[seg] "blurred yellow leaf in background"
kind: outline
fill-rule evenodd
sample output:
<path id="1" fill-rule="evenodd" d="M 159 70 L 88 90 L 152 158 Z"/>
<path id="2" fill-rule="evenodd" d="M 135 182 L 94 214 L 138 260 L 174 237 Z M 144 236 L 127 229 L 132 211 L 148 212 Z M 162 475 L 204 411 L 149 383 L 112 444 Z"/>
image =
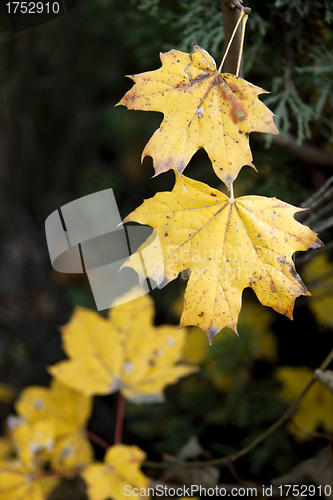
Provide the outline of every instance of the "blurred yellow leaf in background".
<path id="1" fill-rule="evenodd" d="M 92 399 L 81 392 L 74 390 L 52 378 L 50 388 L 39 386 L 30 386 L 24 389 L 20 394 L 15 404 L 15 408 L 18 414 L 26 419 L 30 423 L 45 417 L 50 417 L 54 420 L 55 430 L 55 435 L 60 436 L 76 431 L 81 428 L 85 428 L 92 411 Z"/>
<path id="2" fill-rule="evenodd" d="M 317 382 L 311 388 L 305 396 L 300 402 L 296 411 L 293 417 L 294 422 L 302 429 L 309 431 L 315 431 L 319 425 L 326 431 L 333 432 L 333 396 L 323 384 Z M 283 400 L 290 403 L 296 399 L 313 376 L 313 370 L 307 367 L 300 367 L 282 366 L 276 370 L 277 377 L 282 383 L 280 394 Z M 299 437 L 304 439 L 307 435 L 297 431 L 294 426 L 290 425 L 289 429 Z"/>
<path id="3" fill-rule="evenodd" d="M 54 446 L 55 434 L 54 421 L 49 417 L 45 417 L 30 423 L 19 417 L 9 417 L 7 420 L 9 429 L 14 443 L 14 447 L 18 457 L 27 468 L 32 469 L 39 465 L 44 452 L 51 452 Z"/>
<path id="4" fill-rule="evenodd" d="M 333 327 L 333 263 L 329 261 L 327 253 L 323 252 L 315 256 L 305 265 L 303 270 L 304 278 L 308 282 L 312 297 L 309 302 L 309 306 L 316 318 L 319 324 L 325 327 Z"/>
<path id="5" fill-rule="evenodd" d="M 44 492 L 39 482 L 33 481 L 30 470 L 19 460 L 0 462 L 0 500 L 45 500 Z"/>
<path id="6" fill-rule="evenodd" d="M 47 456 L 43 457 L 45 461 L 49 459 L 51 462 L 53 470 L 59 471 L 77 468 L 85 466 L 93 461 L 93 449 L 89 441 L 85 436 L 85 429 L 92 410 L 92 398 L 80 392 L 66 386 L 53 378 L 50 388 L 38 386 L 32 386 L 28 387 L 21 392 L 15 406 L 17 413 L 27 421 L 29 425 L 33 425 L 40 421 L 51 420 L 54 433 L 54 445 Z"/>
<path id="7" fill-rule="evenodd" d="M 106 452 L 103 464 L 93 464 L 86 468 L 82 475 L 87 484 L 87 493 L 90 500 L 106 500 L 110 498 L 113 500 L 123 500 L 128 496 L 134 496 L 138 497 L 138 495 L 124 495 L 126 485 L 130 489 L 135 488 L 147 490 L 149 485 L 149 481 L 139 468 L 147 456 L 141 449 L 136 446 L 114 445 Z"/>
<path id="8" fill-rule="evenodd" d="M 180 378 L 196 371 L 196 367 L 178 363 L 182 355 L 186 332 L 171 325 L 164 325 L 157 327 L 153 326 L 154 307 L 152 298 L 148 295 L 144 295 L 134 300 L 135 292 L 130 291 L 120 299 L 124 303 L 111 308 L 108 319 L 89 309 L 77 308 L 71 320 L 62 330 L 64 350 L 70 358 L 49 368 L 52 375 L 63 383 L 88 395 L 101 394 L 110 394 L 118 390 L 129 400 L 140 403 L 162 401 L 164 388 Z"/>

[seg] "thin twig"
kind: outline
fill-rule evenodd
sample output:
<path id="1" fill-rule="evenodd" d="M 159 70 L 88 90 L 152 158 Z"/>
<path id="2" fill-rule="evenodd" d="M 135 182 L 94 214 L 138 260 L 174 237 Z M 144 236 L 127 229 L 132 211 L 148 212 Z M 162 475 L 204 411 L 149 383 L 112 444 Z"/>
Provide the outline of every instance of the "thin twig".
<path id="1" fill-rule="evenodd" d="M 295 427 L 297 431 L 309 437 L 316 438 L 324 439 L 330 443 L 333 444 L 333 436 L 329 435 L 329 434 L 317 432 L 309 431 L 299 426 L 294 420 L 295 419 L 291 419 L 291 424 Z"/>
<path id="2" fill-rule="evenodd" d="M 48 478 L 59 478 L 71 476 L 76 476 L 81 474 L 83 470 L 83 468 L 76 468 L 78 469 L 63 470 L 65 471 L 57 472 L 50 472 L 40 473 L 33 475 L 33 479 L 36 481 Z"/>
<path id="3" fill-rule="evenodd" d="M 119 390 L 118 394 L 117 415 L 116 420 L 115 433 L 114 444 L 120 444 L 122 439 L 122 431 L 123 427 L 124 415 L 125 400 L 121 392 Z"/>
<path id="4" fill-rule="evenodd" d="M 297 408 L 298 405 L 317 379 L 317 375 L 314 373 L 310 382 L 308 383 L 300 394 L 285 413 L 275 422 L 248 445 L 242 449 L 230 455 L 212 460 L 204 461 L 181 462 L 177 463 L 177 467 L 206 467 L 212 465 L 218 465 L 225 466 L 239 459 L 248 453 L 257 446 L 288 420 Z M 147 467 L 162 468 L 174 467 L 175 463 L 165 462 L 160 462 L 146 461 L 143 465 Z M 320 366 L 319 370 L 325 370 L 333 360 L 333 348 Z"/>
<path id="5" fill-rule="evenodd" d="M 330 217 L 313 227 L 313 231 L 317 233 L 318 233 L 333 226 L 333 216 Z"/>
<path id="6" fill-rule="evenodd" d="M 324 184 L 320 189 L 316 191 L 313 195 L 304 201 L 301 205 L 301 207 L 312 208 L 317 204 L 316 201 L 317 200 L 321 201 L 322 196 L 329 188 L 333 183 L 333 176 L 331 176 Z"/>
<path id="7" fill-rule="evenodd" d="M 325 198 L 330 199 L 330 201 L 320 208 L 317 209 L 315 213 L 313 210 L 308 217 L 303 221 L 301 222 L 305 225 L 309 225 L 313 222 L 316 221 L 324 216 L 333 209 L 333 199 L 332 201 L 333 193 L 333 187 L 324 194 L 322 199 L 318 201 L 317 205 L 322 204 L 327 199 Z M 306 212 L 302 212 L 300 213 L 304 213 Z"/>
<path id="8" fill-rule="evenodd" d="M 244 8 L 242 4 L 243 4 L 243 0 L 223 0 L 223 3 L 229 7 L 233 9 L 236 8 L 243 12 Z"/>
<path id="9" fill-rule="evenodd" d="M 88 430 L 86 430 L 86 436 L 93 442 L 97 444 L 102 448 L 105 450 L 107 450 L 111 445 L 94 433 Z"/>
<path id="10" fill-rule="evenodd" d="M 243 485 L 246 485 L 252 487 L 258 488 L 258 483 L 256 482 L 242 479 L 238 474 L 235 469 L 233 463 L 229 462 L 227 465 L 228 468 L 230 473 L 237 482 Z"/>

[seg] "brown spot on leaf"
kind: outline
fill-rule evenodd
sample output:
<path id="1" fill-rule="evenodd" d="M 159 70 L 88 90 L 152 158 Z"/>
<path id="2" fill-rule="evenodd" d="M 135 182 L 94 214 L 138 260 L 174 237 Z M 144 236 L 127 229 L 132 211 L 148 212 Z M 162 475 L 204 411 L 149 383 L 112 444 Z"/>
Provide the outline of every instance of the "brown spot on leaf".
<path id="1" fill-rule="evenodd" d="M 231 112 L 231 116 L 233 120 L 234 123 L 239 123 L 237 122 L 242 121 L 247 118 L 247 112 L 243 104 L 239 101 L 235 99 L 234 98 L 231 102 L 231 107 L 232 105 Z"/>

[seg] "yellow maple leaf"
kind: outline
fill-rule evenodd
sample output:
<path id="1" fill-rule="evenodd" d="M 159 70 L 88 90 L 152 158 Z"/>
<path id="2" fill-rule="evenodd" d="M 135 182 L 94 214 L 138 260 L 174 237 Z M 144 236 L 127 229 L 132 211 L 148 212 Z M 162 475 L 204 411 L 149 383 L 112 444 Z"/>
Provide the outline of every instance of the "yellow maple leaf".
<path id="1" fill-rule="evenodd" d="M 20 394 L 15 404 L 16 412 L 28 422 L 32 423 L 46 417 L 50 417 L 54 420 L 55 432 L 55 436 L 58 437 L 85 428 L 92 410 L 92 399 L 81 392 L 77 391 L 66 386 L 57 380 L 53 378 L 50 388 L 39 386 L 30 386 L 24 389 Z"/>
<path id="2" fill-rule="evenodd" d="M 42 477 L 41 471 L 34 468 L 32 469 L 28 467 L 19 459 L 14 459 L 12 460 L 0 461 L 0 500 L 45 500 L 59 482 L 59 478 L 49 477 Z"/>
<path id="3" fill-rule="evenodd" d="M 215 173 L 228 187 L 234 181 L 243 165 L 253 166 L 248 136 L 251 131 L 278 133 L 273 121 L 273 113 L 258 99 L 258 95 L 267 92 L 234 75 L 217 71 L 215 60 L 203 49 L 196 44 L 190 54 L 174 50 L 160 54 L 162 67 L 155 71 L 129 76 L 136 83 L 118 104 L 125 106 L 129 109 L 164 112 L 164 119 L 160 127 L 154 134 L 143 151 L 142 159 L 146 156 L 152 156 L 156 175 L 173 168 L 180 175 L 196 151 L 200 148 L 205 149 L 213 165 Z"/>
<path id="4" fill-rule="evenodd" d="M 45 500 L 43 489 L 38 481 L 34 481 L 32 472 L 19 460 L 0 462 L 0 500 Z"/>
<path id="5" fill-rule="evenodd" d="M 14 444 L 14 448 L 17 456 L 29 470 L 38 466 L 43 459 L 42 458 L 44 452 L 50 452 L 53 448 L 54 444 L 55 430 L 53 420 L 49 417 L 42 418 L 31 423 L 26 422 L 23 418 L 12 416 L 7 419 L 7 424 Z"/>
<path id="6" fill-rule="evenodd" d="M 63 329 L 63 339 L 64 349 L 70 358 L 49 368 L 51 374 L 65 384 L 86 394 L 108 394 L 120 390 L 126 399 L 136 402 L 151 402 L 163 400 L 163 391 L 166 386 L 177 381 L 181 377 L 196 371 L 196 367 L 177 363 L 181 356 L 185 339 L 185 330 L 176 330 L 175 326 L 167 325 L 156 327 L 152 323 L 154 313 L 153 302 L 148 294 L 131 301 L 136 292 L 131 291 L 120 299 L 126 303 L 111 308 L 108 320 L 93 311 L 77 307 L 71 320 Z"/>
<path id="7" fill-rule="evenodd" d="M 160 289 L 185 269 L 192 269 L 185 293 L 184 308 L 179 326 L 194 325 L 199 326 L 208 334 L 209 340 L 225 326 L 237 331 L 237 321 L 241 306 L 241 296 L 244 288 L 252 287 L 261 303 L 291 318 L 296 296 L 310 294 L 296 272 L 291 258 L 294 252 L 322 246 L 315 233 L 295 220 L 293 216 L 295 212 L 302 210 L 276 199 L 257 196 L 244 196 L 235 200 L 200 182 L 181 176 L 171 192 L 162 192 L 147 200 L 123 221 L 133 221 L 153 227 L 157 233 L 163 259 L 156 250 L 155 235 L 127 260 L 124 266 L 131 267 L 137 271 L 142 282 L 146 278 L 145 274 L 154 279 Z M 142 270 L 142 259 L 144 259 L 146 270 Z"/>
<path id="8" fill-rule="evenodd" d="M 80 392 L 66 386 L 57 380 L 53 378 L 50 388 L 38 386 L 32 386 L 28 387 L 21 392 L 18 399 L 15 404 L 15 408 L 18 414 L 31 424 L 48 419 L 52 421 L 55 442 L 50 451 L 43 456 L 44 461 L 51 460 L 51 465 L 53 470 L 58 471 L 73 469 L 85 466 L 93 461 L 93 450 L 91 444 L 84 434 L 84 430 L 86 426 L 92 410 L 92 398 Z"/>
<path id="9" fill-rule="evenodd" d="M 59 472 L 83 468 L 94 461 L 94 453 L 91 444 L 85 437 L 82 431 L 76 431 L 57 439 L 51 454 L 50 455 L 50 461 L 52 470 Z"/>
<path id="10" fill-rule="evenodd" d="M 320 383 L 315 383 L 300 402 L 295 414 L 293 415 L 293 419 L 300 428 L 309 431 L 315 431 L 320 424 L 328 432 L 333 432 L 333 399 L 332 395 L 326 387 Z M 282 383 L 280 394 L 282 399 L 289 403 L 293 402 L 299 395 L 307 384 L 312 378 L 314 371 L 307 367 L 300 367 L 282 366 L 276 370 L 277 377 Z M 305 439 L 307 436 L 299 431 L 293 425 L 289 425 L 289 429 L 299 437 Z"/>
<path id="11" fill-rule="evenodd" d="M 87 482 L 87 493 L 90 500 L 105 500 L 111 498 L 114 500 L 122 500 L 127 497 L 138 497 L 140 493 L 148 491 L 148 479 L 140 470 L 141 463 L 145 460 L 146 455 L 141 449 L 136 446 L 114 445 L 107 450 L 104 460 L 104 464 L 93 464 L 86 468 L 82 474 L 83 479 Z M 131 494 L 136 487 L 135 494 Z M 144 494 L 139 497 L 143 498 Z"/>

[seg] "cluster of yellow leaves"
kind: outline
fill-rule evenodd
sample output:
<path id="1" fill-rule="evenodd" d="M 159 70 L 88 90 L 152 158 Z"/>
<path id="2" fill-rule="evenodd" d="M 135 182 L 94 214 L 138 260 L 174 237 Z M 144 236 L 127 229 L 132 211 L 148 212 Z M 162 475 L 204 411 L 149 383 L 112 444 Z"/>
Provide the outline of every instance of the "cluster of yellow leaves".
<path id="1" fill-rule="evenodd" d="M 93 460 L 93 452 L 90 444 L 84 436 L 84 430 L 91 412 L 91 399 L 82 394 L 72 390 L 53 380 L 50 388 L 35 386 L 29 387 L 22 391 L 15 405 L 18 416 L 12 416 L 8 418 L 8 426 L 10 441 L 6 440 L 2 449 L 3 454 L 0 466 L 0 500 L 42 500 L 56 485 L 58 480 L 54 477 L 45 477 L 45 466 L 49 463 L 53 472 L 60 472 L 86 466 Z"/>
<path id="2" fill-rule="evenodd" d="M 178 363 L 182 354 L 186 333 L 184 329 L 176 331 L 175 326 L 167 325 L 157 327 L 153 326 L 153 301 L 149 295 L 143 295 L 137 299 L 131 300 L 136 290 L 129 292 L 122 298 L 126 303 L 113 307 L 110 311 L 107 320 L 94 311 L 78 308 L 70 321 L 63 329 L 63 347 L 70 359 L 56 364 L 49 369 L 52 375 L 64 383 L 88 395 L 109 394 L 119 390 L 126 399 L 135 402 L 154 402 L 163 400 L 163 391 L 166 386 L 177 381 L 181 377 L 197 371 L 196 367 Z"/>
<path id="3" fill-rule="evenodd" d="M 248 137 L 251 131 L 277 133 L 272 114 L 257 96 L 265 91 L 233 75 L 218 72 L 214 59 L 196 44 L 190 54 L 174 50 L 161 55 L 162 67 L 158 70 L 133 76 L 134 85 L 119 103 L 130 109 L 159 111 L 164 113 L 163 123 L 146 146 L 142 156 L 152 156 L 156 175 L 172 168 L 178 175 L 173 191 L 160 193 L 145 202 L 123 221 L 133 221 L 153 227 L 158 235 L 162 252 L 162 260 L 156 245 L 156 238 L 150 238 L 125 264 L 138 272 L 141 281 L 148 276 L 154 279 L 160 289 L 187 268 L 191 273 L 184 299 L 184 309 L 179 326 L 197 325 L 206 332 L 210 341 L 222 328 L 229 327 L 236 332 L 243 288 L 252 287 L 261 303 L 291 318 L 295 299 L 300 295 L 308 295 L 307 290 L 295 270 L 292 258 L 293 252 L 322 246 L 315 233 L 295 221 L 293 215 L 300 210 L 274 198 L 251 196 L 233 199 L 206 185 L 180 175 L 194 154 L 200 147 L 206 150 L 217 175 L 229 189 L 244 164 L 253 166 Z M 146 270 L 142 271 L 142 255 L 144 255 Z"/>
<path id="4" fill-rule="evenodd" d="M 86 436 L 86 427 L 92 411 L 92 394 L 107 394 L 120 390 L 127 399 L 137 402 L 162 401 L 164 388 L 170 383 L 174 383 L 181 377 L 197 371 L 196 367 L 179 363 L 185 341 L 185 330 L 178 330 L 172 325 L 153 326 L 154 309 L 152 300 L 147 294 L 133 300 L 138 294 L 135 288 L 119 299 L 120 306 L 115 304 L 107 320 L 95 312 L 80 308 L 76 309 L 71 320 L 62 330 L 65 349 L 70 358 L 50 368 L 53 378 L 50 387 L 30 386 L 21 392 L 15 404 L 17 415 L 8 418 L 9 439 L 4 437 L 0 442 L 0 500 L 43 500 L 59 481 L 58 476 L 80 474 L 86 482 L 90 500 L 124 500 L 124 486 L 129 485 L 133 488 L 148 488 L 148 479 L 139 469 L 146 454 L 136 446 L 114 445 L 107 450 L 103 464 L 95 463 L 93 450 Z"/>
<path id="5" fill-rule="evenodd" d="M 15 406 L 16 411 L 24 420 L 27 426 L 35 426 L 38 430 L 43 425 L 47 427 L 52 445 L 52 452 L 50 458 L 51 466 L 54 471 L 61 471 L 70 469 L 81 468 L 90 463 L 93 458 L 93 451 L 90 443 L 85 436 L 85 429 L 92 410 L 92 399 L 82 393 L 71 389 L 53 378 L 50 388 L 36 386 L 32 386 L 23 390 Z M 23 440 L 22 445 L 22 453 L 28 453 L 29 450 Z M 31 434 L 27 428 L 27 440 L 31 439 Z"/>
<path id="6" fill-rule="evenodd" d="M 55 486 L 55 481 L 53 478 L 40 480 L 35 478 L 36 470 L 32 470 L 25 465 L 21 460 L 17 459 L 9 461 L 0 462 L 0 500 L 45 500 L 46 496 Z"/>
<path id="7" fill-rule="evenodd" d="M 307 289 L 296 272 L 292 259 L 293 252 L 322 246 L 315 233 L 295 221 L 292 215 L 300 210 L 279 200 L 255 196 L 246 196 L 236 199 L 199 182 L 184 177 L 182 173 L 193 155 L 200 147 L 206 150 L 217 176 L 230 188 L 244 164 L 254 167 L 248 138 L 251 131 L 277 133 L 272 113 L 257 97 L 265 91 L 233 75 L 217 72 L 215 60 L 196 44 L 190 54 L 174 50 L 161 55 L 162 66 L 159 70 L 132 77 L 135 84 L 119 103 L 133 109 L 161 111 L 165 119 L 145 148 L 143 156 L 152 156 L 156 175 L 172 168 L 178 175 L 174 189 L 170 192 L 159 193 L 145 202 L 124 220 L 150 225 L 156 232 L 125 264 L 138 272 L 141 280 L 151 276 L 160 288 L 189 268 L 191 272 L 185 295 L 180 327 L 196 324 L 206 332 L 210 341 L 221 329 L 228 327 L 236 332 L 242 293 L 245 287 L 252 287 L 261 303 L 291 318 L 295 299 L 300 295 L 308 295 Z M 185 330 L 168 325 L 154 327 L 152 299 L 146 294 L 133 301 L 138 292 L 131 291 L 116 303 L 106 319 L 92 311 L 78 307 L 70 321 L 62 330 L 64 349 L 69 359 L 48 368 L 54 378 L 50 388 L 31 386 L 22 392 L 15 406 L 18 416 L 8 418 L 10 442 L 3 440 L 0 447 L 3 454 L 0 465 L 0 500 L 43 500 L 57 483 L 57 475 L 80 473 L 85 480 L 90 500 L 123 500 L 125 487 L 148 489 L 148 478 L 139 470 L 146 454 L 136 446 L 115 445 L 108 449 L 103 463 L 94 463 L 93 450 L 84 432 L 92 409 L 92 396 L 110 394 L 118 390 L 129 400 L 136 403 L 162 401 L 164 388 L 182 377 L 196 371 L 196 367 L 180 363 L 185 340 Z M 298 388 L 299 375 L 295 378 L 292 369 L 280 368 L 278 375 L 283 382 L 282 397 L 290 398 Z M 310 421 L 301 418 L 302 405 L 298 414 L 298 425 L 312 428 L 319 423 L 328 429 L 329 421 L 316 413 Z M 260 347 L 261 340 L 255 339 L 253 349 L 258 357 L 271 356 L 272 346 Z M 317 390 L 309 393 L 315 408 L 326 398 Z M 159 239 L 162 256 L 157 255 L 156 233 Z M 144 274 L 141 266 L 143 247 L 145 266 Z M 51 470 L 50 478 L 45 475 L 46 466 Z M 302 384 L 308 375 L 304 368 Z"/>
<path id="8" fill-rule="evenodd" d="M 290 431 L 296 434 L 299 438 L 304 439 L 308 436 L 301 430 L 310 431 L 316 431 L 317 427 L 321 426 L 326 432 L 333 432 L 333 400 L 332 395 L 326 387 L 317 381 L 304 397 L 299 404 L 296 412 L 293 417 L 293 420 L 299 429 L 290 423 L 289 427 Z M 314 371 L 307 367 L 299 367 L 283 366 L 277 369 L 276 375 L 282 384 L 280 394 L 282 399 L 289 403 L 294 401 L 299 395 L 307 384 L 312 378 Z"/>

